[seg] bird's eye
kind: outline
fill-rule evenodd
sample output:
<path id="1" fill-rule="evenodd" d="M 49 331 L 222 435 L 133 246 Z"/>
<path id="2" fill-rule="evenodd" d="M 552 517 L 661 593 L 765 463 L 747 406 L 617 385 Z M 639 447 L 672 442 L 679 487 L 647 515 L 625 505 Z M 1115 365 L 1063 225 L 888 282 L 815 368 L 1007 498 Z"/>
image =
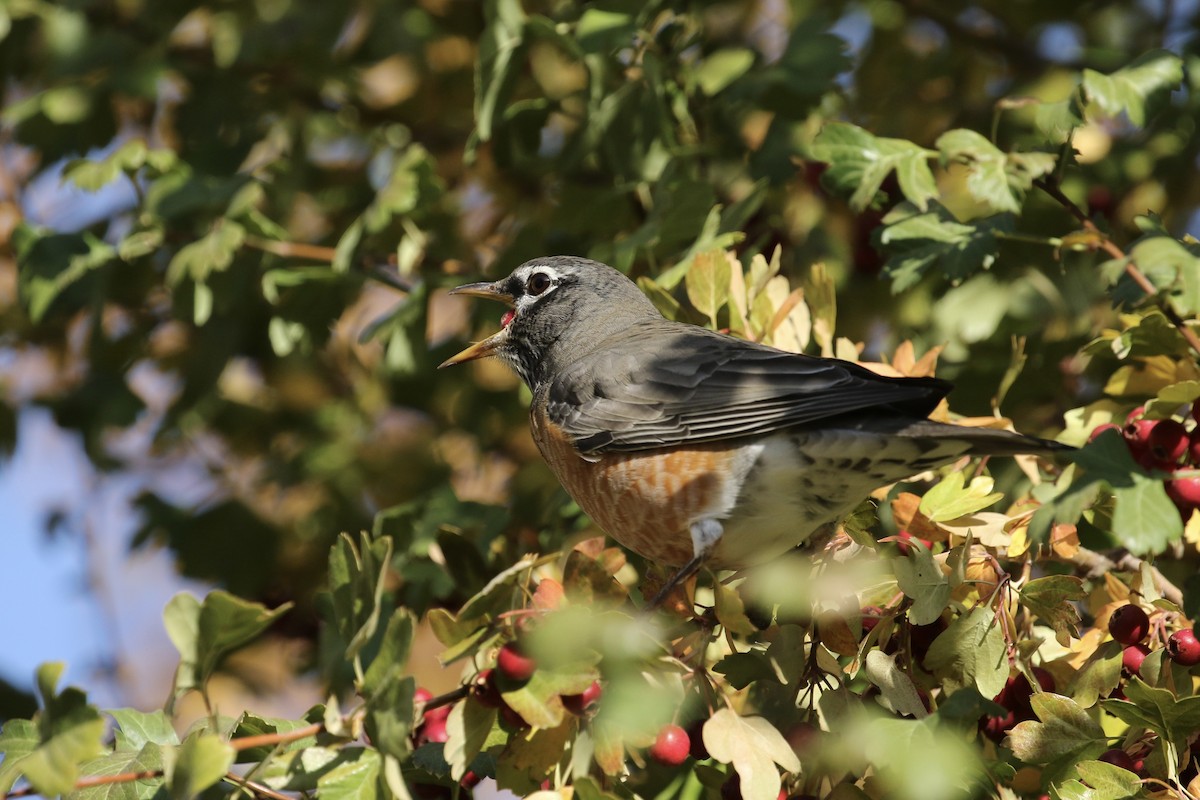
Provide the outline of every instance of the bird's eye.
<path id="1" fill-rule="evenodd" d="M 552 282 L 550 277 L 546 273 L 536 272 L 529 277 L 526 286 L 526 292 L 532 296 L 537 296 L 542 294 L 550 287 Z"/>

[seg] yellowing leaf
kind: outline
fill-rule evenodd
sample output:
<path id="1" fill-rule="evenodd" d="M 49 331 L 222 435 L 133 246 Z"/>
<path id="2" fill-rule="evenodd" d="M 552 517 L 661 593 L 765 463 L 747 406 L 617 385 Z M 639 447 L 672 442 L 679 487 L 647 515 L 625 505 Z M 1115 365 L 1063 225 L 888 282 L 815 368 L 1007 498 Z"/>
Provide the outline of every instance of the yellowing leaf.
<path id="1" fill-rule="evenodd" d="M 702 733 L 704 743 L 712 757 L 721 762 L 732 764 L 740 779 L 742 797 L 748 800 L 775 800 L 782 785 L 776 763 L 787 772 L 799 772 L 801 767 L 799 760 L 789 744 L 774 726 L 762 717 L 742 717 L 729 708 L 721 708 L 705 723 Z"/>
<path id="2" fill-rule="evenodd" d="M 717 314 L 726 303 L 729 297 L 731 274 L 731 267 L 724 250 L 713 250 L 696 255 L 686 276 L 685 285 L 689 301 L 701 313 L 708 317 L 712 326 L 717 328 Z"/>
<path id="3" fill-rule="evenodd" d="M 873 648 L 867 653 L 864 672 L 871 683 L 879 688 L 884 697 L 897 713 L 918 718 L 925 717 L 929 713 L 921 699 L 920 695 L 910 676 L 896 665 L 896 654 L 888 655 L 877 648 Z"/>
<path id="4" fill-rule="evenodd" d="M 965 475 L 961 471 L 950 474 L 925 494 L 919 506 L 920 511 L 932 521 L 937 522 L 957 519 L 981 510 L 1003 498 L 1003 493 L 991 493 L 995 482 L 988 476 L 978 476 L 973 478 L 970 484 L 965 486 Z"/>
<path id="5" fill-rule="evenodd" d="M 1174 359 L 1164 355 L 1145 357 L 1132 364 L 1125 365 L 1117 369 L 1110 377 L 1104 388 L 1105 393 L 1110 395 L 1140 397 L 1155 395 L 1161 390 L 1177 382 L 1177 367 Z"/>

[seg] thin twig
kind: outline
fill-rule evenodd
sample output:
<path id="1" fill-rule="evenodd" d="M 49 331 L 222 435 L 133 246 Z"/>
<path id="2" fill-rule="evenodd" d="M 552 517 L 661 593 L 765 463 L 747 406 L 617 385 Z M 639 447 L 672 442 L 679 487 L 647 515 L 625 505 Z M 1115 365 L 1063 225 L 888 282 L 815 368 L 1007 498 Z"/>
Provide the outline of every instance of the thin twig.
<path id="1" fill-rule="evenodd" d="M 1034 182 L 1036 186 L 1061 205 L 1080 222 L 1083 228 L 1099 237 L 1099 247 L 1114 258 L 1125 261 L 1125 272 L 1148 296 L 1155 297 L 1159 291 L 1140 269 L 1132 258 L 1103 232 L 1098 227 L 1078 205 L 1063 193 L 1057 184 L 1043 179 L 1039 179 Z M 1159 303 L 1159 308 L 1178 330 L 1193 350 L 1200 354 L 1200 338 L 1170 306 L 1165 303 Z"/>
<path id="2" fill-rule="evenodd" d="M 273 800 L 295 800 L 294 797 L 275 791 L 264 785 L 241 777 L 231 772 L 226 774 L 225 779 L 237 785 L 242 789 L 256 796 L 270 798 Z"/>
<path id="3" fill-rule="evenodd" d="M 1183 592 L 1152 565 L 1147 564 L 1144 560 L 1128 553 L 1115 560 L 1097 552 L 1081 547 L 1078 552 L 1066 560 L 1086 570 L 1087 578 L 1097 578 L 1113 570 L 1139 572 L 1144 564 L 1148 567 L 1156 588 L 1163 597 L 1178 606 L 1183 606 Z"/>
<path id="4" fill-rule="evenodd" d="M 267 239 L 256 236 L 246 236 L 245 245 L 286 258 L 300 258 L 311 259 L 329 263 L 333 262 L 336 256 L 336 249 L 330 247 L 293 242 Z"/>
<path id="5" fill-rule="evenodd" d="M 289 731 L 243 737 L 230 740 L 228 744 L 235 750 L 240 751 L 262 746 L 285 744 L 315 735 L 324 730 L 324 723 L 314 723 L 304 727 Z M 141 771 L 80 778 L 75 784 L 72 791 L 99 786 L 126 783 L 163 777 L 164 772 L 160 770 Z M 38 791 L 32 785 L 4 793 L 4 800 L 39 795 Z M 292 799 L 280 794 L 272 793 L 270 789 L 246 781 L 247 787 L 267 797 Z"/>

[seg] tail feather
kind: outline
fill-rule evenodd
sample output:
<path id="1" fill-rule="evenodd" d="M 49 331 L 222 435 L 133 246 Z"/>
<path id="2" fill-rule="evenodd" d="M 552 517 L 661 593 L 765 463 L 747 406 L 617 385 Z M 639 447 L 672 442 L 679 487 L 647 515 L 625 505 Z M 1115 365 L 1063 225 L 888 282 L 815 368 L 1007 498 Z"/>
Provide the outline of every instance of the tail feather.
<path id="1" fill-rule="evenodd" d="M 970 456 L 1011 456 L 1024 454 L 1047 455 L 1072 451 L 1073 447 L 1057 442 L 1003 430 L 938 423 L 930 420 L 920 420 L 906 425 L 895 433 L 899 435 L 931 440 L 950 439 L 965 442 L 968 446 Z"/>

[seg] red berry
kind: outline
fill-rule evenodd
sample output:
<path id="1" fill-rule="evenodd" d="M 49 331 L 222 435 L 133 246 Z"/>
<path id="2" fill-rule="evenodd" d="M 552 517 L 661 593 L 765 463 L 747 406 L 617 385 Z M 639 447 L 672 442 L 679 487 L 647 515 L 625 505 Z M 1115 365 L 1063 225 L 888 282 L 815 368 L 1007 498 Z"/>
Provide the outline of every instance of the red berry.
<path id="1" fill-rule="evenodd" d="M 416 689 L 414 693 L 414 705 L 425 703 L 432 699 L 434 695 L 428 690 L 422 687 Z"/>
<path id="2" fill-rule="evenodd" d="M 1158 420 L 1150 430 L 1147 441 L 1151 452 L 1158 461 L 1175 465 L 1188 449 L 1188 435 L 1187 431 L 1182 423 L 1173 419 Z"/>
<path id="3" fill-rule="evenodd" d="M 483 706 L 487 708 L 499 708 L 502 702 L 501 694 L 496 684 L 495 671 L 489 668 L 481 671 L 477 676 L 473 684 L 471 691 L 472 696 Z"/>
<path id="4" fill-rule="evenodd" d="M 981 721 L 980 730 L 985 736 L 995 742 L 999 743 L 1010 729 L 1016 725 L 1018 721 L 1013 711 L 1009 710 L 1004 716 L 998 717 L 984 717 Z"/>
<path id="5" fill-rule="evenodd" d="M 1165 483 L 1165 489 L 1168 495 L 1182 513 L 1190 516 L 1191 511 L 1200 507 L 1200 477 L 1173 478 Z"/>
<path id="6" fill-rule="evenodd" d="M 446 742 L 448 739 L 448 734 L 447 725 L 445 719 L 428 720 L 420 729 L 419 737 L 424 741 L 437 743 Z"/>
<path id="7" fill-rule="evenodd" d="M 871 632 L 878 624 L 884 613 L 880 607 L 872 605 L 865 607 L 861 610 L 861 621 L 862 629 L 864 634 Z"/>
<path id="8" fill-rule="evenodd" d="M 483 779 L 472 770 L 468 770 L 463 776 L 460 781 L 461 786 L 466 789 L 471 789 L 478 785 L 481 781 Z"/>
<path id="9" fill-rule="evenodd" d="M 1124 648 L 1122 656 L 1122 666 L 1125 672 L 1131 674 L 1135 674 L 1139 671 L 1146 656 L 1150 653 L 1150 649 L 1146 646 L 1142 644 L 1133 644 Z"/>
<path id="10" fill-rule="evenodd" d="M 1189 435 L 1189 445 L 1187 455 L 1187 462 L 1192 465 L 1200 464 L 1200 425 L 1196 426 Z"/>
<path id="11" fill-rule="evenodd" d="M 503 677 L 516 683 L 523 683 L 529 680 L 536 670 L 536 661 L 522 653 L 515 644 L 510 643 L 503 646 L 500 650 L 497 657 L 497 669 Z"/>
<path id="12" fill-rule="evenodd" d="M 1131 645 L 1142 641 L 1149 632 L 1149 618 L 1145 611 L 1135 604 L 1127 604 L 1116 609 L 1112 614 L 1109 621 L 1108 628 L 1110 635 L 1118 642 L 1125 645 Z"/>
<path id="13" fill-rule="evenodd" d="M 1178 664 L 1189 667 L 1200 663 L 1200 643 L 1192 629 L 1181 629 L 1172 634 L 1169 638 L 1167 644 L 1167 650 L 1170 657 Z"/>
<path id="14" fill-rule="evenodd" d="M 1098 758 L 1099 761 L 1105 762 L 1132 772 L 1136 772 L 1136 767 L 1134 759 L 1122 749 L 1115 748 L 1107 751 Z"/>
<path id="15" fill-rule="evenodd" d="M 691 746 L 690 739 L 686 731 L 681 726 L 670 724 L 661 729 L 649 751 L 651 757 L 660 763 L 669 766 L 677 766 L 683 764 L 688 757 Z"/>
<path id="16" fill-rule="evenodd" d="M 580 694 L 562 696 L 562 701 L 566 709 L 577 716 L 584 716 L 600 699 L 602 692 L 599 682 L 594 681 L 591 685 Z"/>
<path id="17" fill-rule="evenodd" d="M 1100 425 L 1093 429 L 1088 440 L 1090 442 L 1094 441 L 1107 430 L 1113 430 L 1119 433 L 1122 429 L 1121 426 L 1111 423 Z"/>
<path id="18" fill-rule="evenodd" d="M 445 721 L 448 717 L 451 711 L 452 706 L 449 704 L 430 709 L 424 713 L 424 718 L 427 723 L 436 720 Z"/>

